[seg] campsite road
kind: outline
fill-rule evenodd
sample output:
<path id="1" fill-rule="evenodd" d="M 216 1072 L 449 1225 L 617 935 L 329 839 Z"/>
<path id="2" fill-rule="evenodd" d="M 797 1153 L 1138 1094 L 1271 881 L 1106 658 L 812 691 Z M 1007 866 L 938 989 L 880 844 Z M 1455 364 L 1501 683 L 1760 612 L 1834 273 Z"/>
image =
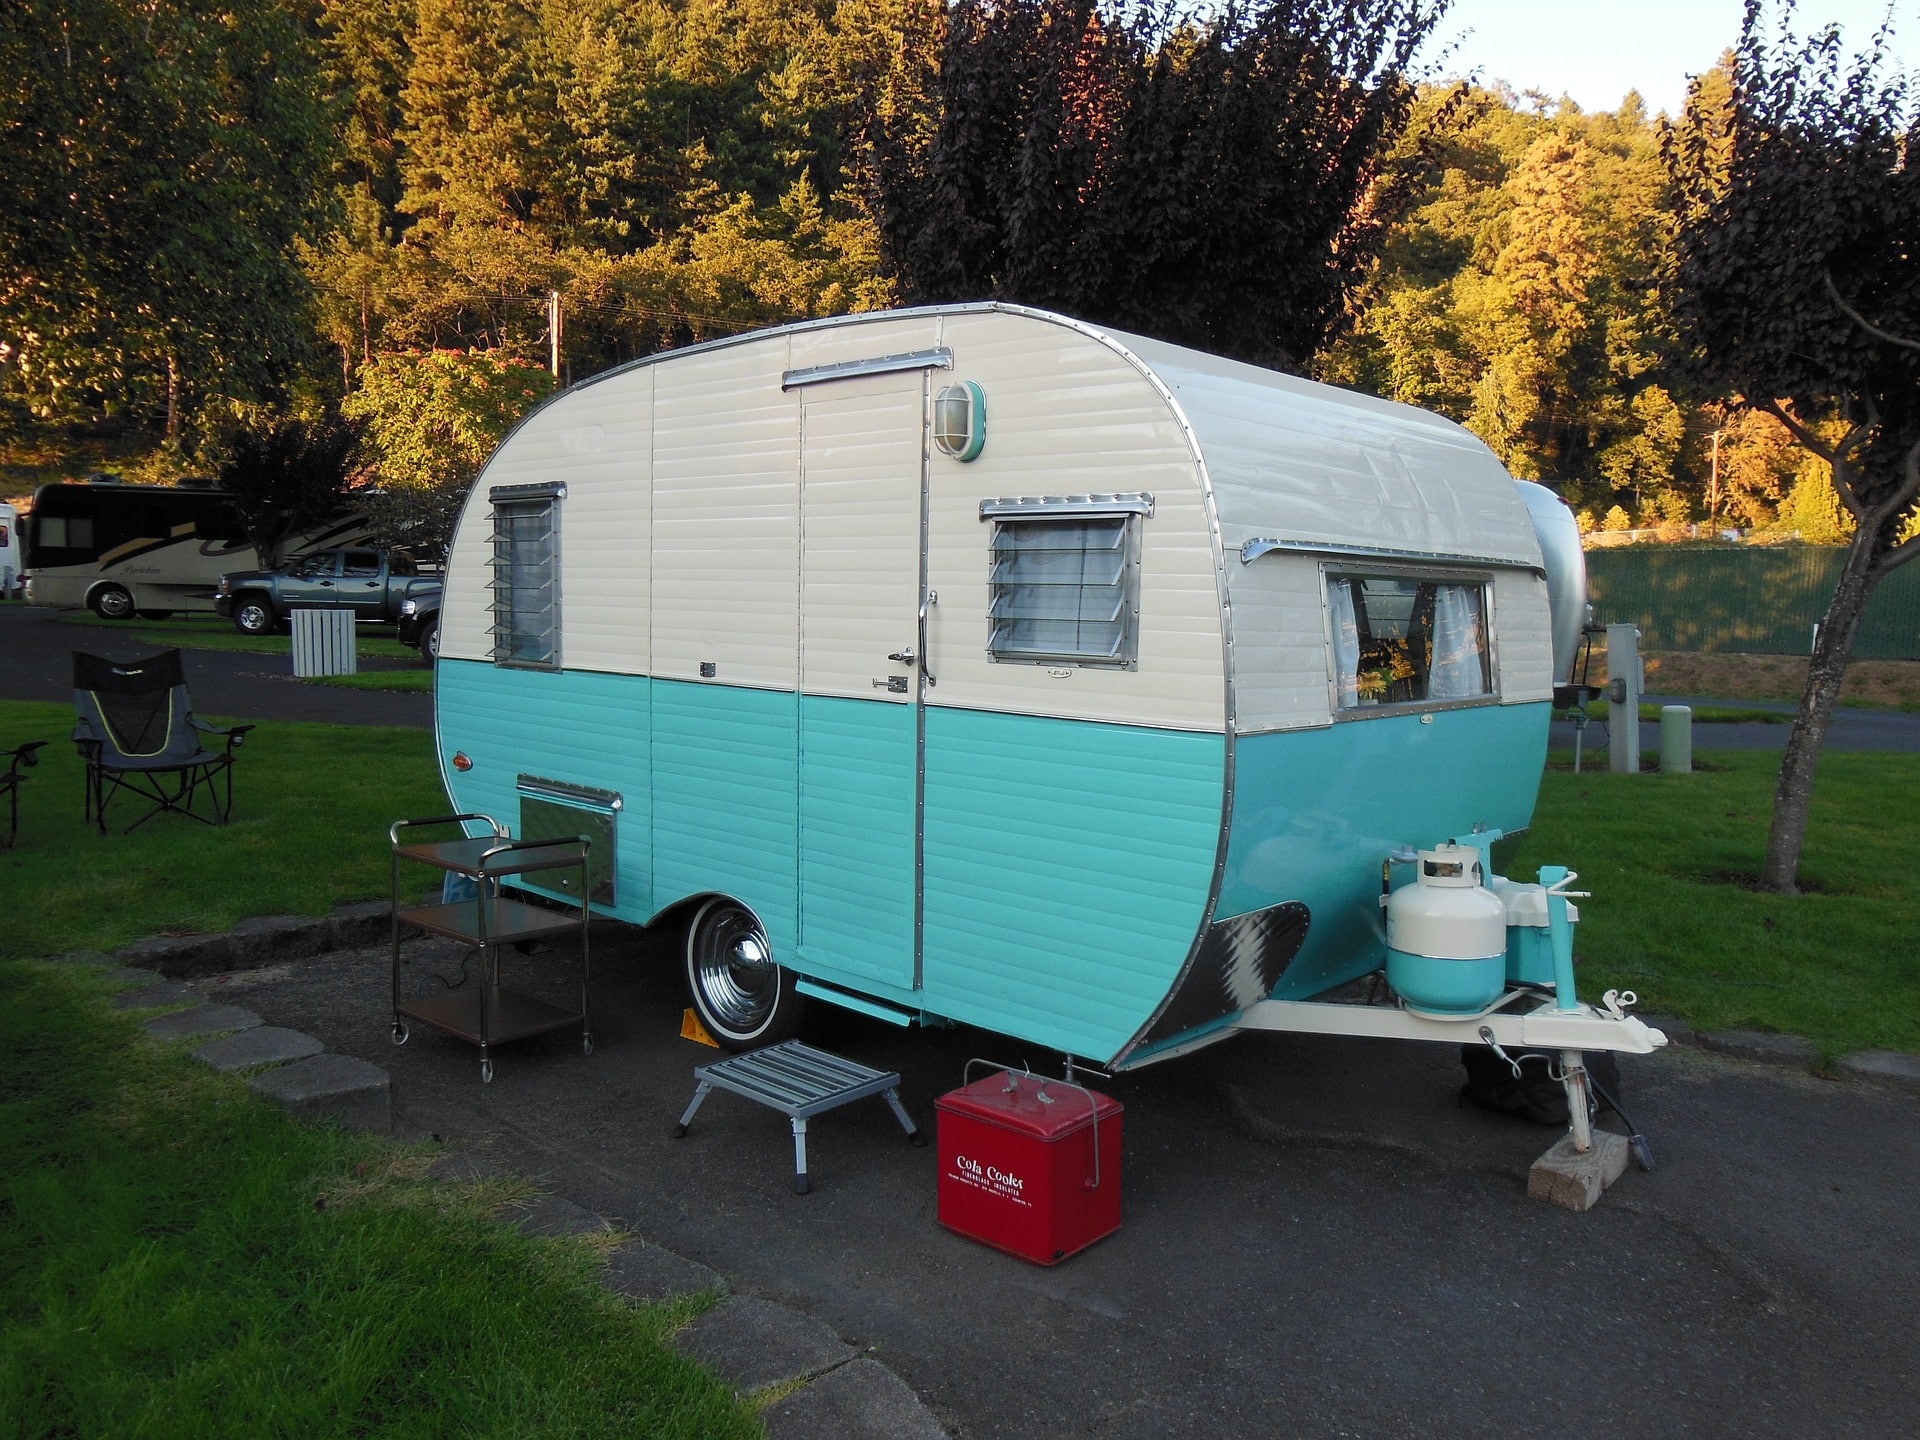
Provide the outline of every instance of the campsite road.
<path id="1" fill-rule="evenodd" d="M 364 690 L 296 681 L 286 656 L 190 649 L 182 650 L 189 691 L 198 715 L 258 721 L 305 721 L 428 728 L 433 724 L 433 700 L 430 694 Z M 80 649 L 116 660 L 152 654 L 156 646 L 142 638 L 138 624 L 120 626 L 80 626 L 64 622 L 62 611 L 16 604 L 0 605 L 0 699 L 72 702 L 72 653 Z"/>
<path id="2" fill-rule="evenodd" d="M 389 1069 L 400 1126 L 513 1170 L 727 1276 L 737 1291 L 810 1313 L 905 1378 L 955 1436 L 1019 1440 L 1085 1437 L 1620 1435 L 1875 1436 L 1905 1432 L 1920 1401 L 1912 1342 L 1920 1317 L 1920 1136 L 1910 1095 L 1753 1066 L 1691 1048 L 1623 1062 L 1627 1107 L 1652 1141 L 1660 1169 L 1629 1172 L 1590 1214 L 1576 1215 L 1526 1198 L 1526 1169 L 1556 1132 L 1459 1104 L 1459 1052 L 1449 1045 L 1256 1035 L 1094 1085 L 1124 1103 L 1124 1228 L 1055 1268 L 1041 1269 L 948 1232 L 936 1220 L 938 1149 L 912 1149 L 877 1098 L 814 1119 L 808 1137 L 814 1193 L 795 1196 L 786 1119 L 726 1093 L 710 1097 L 685 1140 L 669 1138 L 710 1050 L 678 1038 L 684 996 L 672 937 L 607 927 L 594 935 L 594 1054 L 563 1033 L 501 1048 L 489 1086 L 469 1045 L 427 1032 L 392 1046 L 385 950 L 348 951 L 194 986 Z M 824 1048 L 902 1075 L 906 1107 L 925 1130 L 974 1055 L 1058 1074 L 1057 1057 L 967 1029 L 911 1031 L 832 1011 L 806 1037 Z M 410 947 L 402 984 L 431 991 L 461 971 L 457 953 Z M 561 951 L 507 960 L 517 984 L 565 985 L 569 958 Z"/>

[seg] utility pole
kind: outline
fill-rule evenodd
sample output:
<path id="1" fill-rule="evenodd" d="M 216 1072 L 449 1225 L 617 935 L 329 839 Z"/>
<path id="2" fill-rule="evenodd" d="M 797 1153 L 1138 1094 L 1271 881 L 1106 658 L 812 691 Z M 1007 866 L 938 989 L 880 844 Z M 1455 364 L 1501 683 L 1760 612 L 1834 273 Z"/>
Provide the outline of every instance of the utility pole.
<path id="1" fill-rule="evenodd" d="M 1709 522 L 1713 521 L 1716 515 L 1719 498 L 1719 452 L 1722 431 L 1719 427 L 1712 434 L 1712 447 L 1711 458 L 1712 466 L 1708 500 Z"/>
<path id="2" fill-rule="evenodd" d="M 548 303 L 548 313 L 550 336 L 550 365 L 552 375 L 557 385 L 561 372 L 562 312 L 560 292 L 556 289 L 549 292 Z"/>

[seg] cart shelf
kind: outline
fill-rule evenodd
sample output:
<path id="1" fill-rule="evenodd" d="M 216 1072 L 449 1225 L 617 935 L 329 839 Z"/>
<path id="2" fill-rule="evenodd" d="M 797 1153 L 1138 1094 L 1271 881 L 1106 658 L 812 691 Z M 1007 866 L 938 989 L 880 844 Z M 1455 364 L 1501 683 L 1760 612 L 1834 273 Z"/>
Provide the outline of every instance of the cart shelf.
<path id="1" fill-rule="evenodd" d="M 496 820 L 477 813 L 430 819 L 397 821 L 391 828 L 393 921 L 391 935 L 393 1038 L 396 1044 L 407 1043 L 410 1021 L 478 1045 L 481 1053 L 481 1079 L 493 1079 L 492 1045 L 580 1025 L 582 1052 L 590 1055 L 587 866 L 590 839 L 514 841 Z M 504 987 L 501 982 L 502 947 L 577 929 L 580 947 L 580 988 L 578 1008 L 568 1008 Z M 481 955 L 480 974 L 471 988 L 403 1001 L 400 994 L 400 945 L 403 925 L 473 946 Z M 502 897 L 500 881 L 536 872 L 575 869 L 579 878 L 579 905 L 554 909 Z M 475 891 L 471 899 L 405 907 L 400 904 L 402 862 L 423 865 L 471 879 Z M 403 831 L 483 823 L 492 833 L 487 836 L 401 843 Z"/>

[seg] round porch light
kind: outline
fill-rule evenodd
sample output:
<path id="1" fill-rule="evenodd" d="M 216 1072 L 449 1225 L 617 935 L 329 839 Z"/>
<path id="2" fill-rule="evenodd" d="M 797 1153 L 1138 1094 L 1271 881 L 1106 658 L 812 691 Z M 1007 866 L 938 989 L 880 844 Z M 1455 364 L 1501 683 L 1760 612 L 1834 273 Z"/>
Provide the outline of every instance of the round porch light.
<path id="1" fill-rule="evenodd" d="M 964 381 L 942 388 L 935 397 L 933 431 L 935 443 L 942 452 L 963 462 L 972 461 L 980 454 L 984 446 L 986 421 L 984 396 L 980 386 L 972 381 Z"/>

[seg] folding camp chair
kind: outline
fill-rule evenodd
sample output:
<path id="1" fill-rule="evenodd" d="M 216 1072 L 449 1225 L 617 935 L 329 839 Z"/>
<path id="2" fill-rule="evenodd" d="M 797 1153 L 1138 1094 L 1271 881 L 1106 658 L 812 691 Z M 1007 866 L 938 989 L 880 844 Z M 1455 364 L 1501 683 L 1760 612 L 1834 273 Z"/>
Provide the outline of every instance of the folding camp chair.
<path id="1" fill-rule="evenodd" d="M 9 829 L 4 845 L 10 847 L 17 835 L 18 821 L 18 787 L 26 777 L 23 772 L 38 765 L 37 752 L 48 742 L 34 741 L 19 746 L 9 752 L 12 760 L 6 774 L 0 774 L 0 791 L 6 794 L 9 804 Z"/>
<path id="2" fill-rule="evenodd" d="M 106 834 L 106 811 L 113 796 L 123 790 L 153 803 L 126 831 L 165 811 L 213 824 L 225 824 L 231 813 L 233 754 L 252 725 L 217 727 L 194 719 L 178 650 L 170 650 L 137 661 L 119 662 L 74 652 L 74 696 L 79 719 L 72 735 L 87 766 L 87 816 Z M 223 737 L 223 751 L 208 750 L 201 737 Z"/>

